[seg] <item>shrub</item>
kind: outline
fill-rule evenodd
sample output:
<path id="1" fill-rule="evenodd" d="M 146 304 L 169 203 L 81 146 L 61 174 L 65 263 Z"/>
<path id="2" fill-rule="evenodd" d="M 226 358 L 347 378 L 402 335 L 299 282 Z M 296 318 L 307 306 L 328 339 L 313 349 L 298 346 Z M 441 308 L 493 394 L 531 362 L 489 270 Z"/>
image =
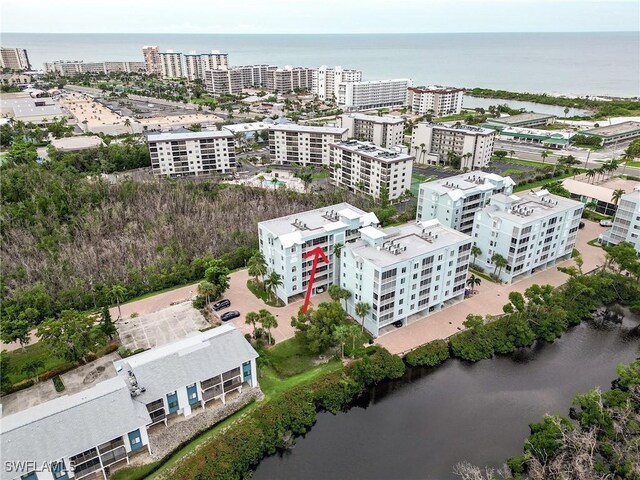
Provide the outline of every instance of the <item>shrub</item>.
<path id="1" fill-rule="evenodd" d="M 450 338 L 451 351 L 453 355 L 466 361 L 475 362 L 483 359 L 487 359 L 492 357 L 494 353 L 493 343 L 491 338 L 488 334 L 485 326 L 480 326 L 458 333 Z"/>
<path id="2" fill-rule="evenodd" d="M 130 315 L 130 318 L 136 318 L 140 315 L 136 312 L 132 312 Z"/>
<path id="3" fill-rule="evenodd" d="M 431 367 L 439 364 L 445 361 L 450 357 L 449 344 L 447 341 L 439 339 L 417 348 L 405 356 L 406 363 L 412 366 L 427 366 Z"/>
<path id="4" fill-rule="evenodd" d="M 52 379 L 56 392 L 61 392 L 65 390 L 65 387 L 60 377 L 61 376 L 56 376 Z"/>
<path id="5" fill-rule="evenodd" d="M 121 358 L 125 358 L 131 355 L 131 351 L 126 347 L 124 345 L 120 345 L 118 348 L 118 354 L 119 354 Z"/>

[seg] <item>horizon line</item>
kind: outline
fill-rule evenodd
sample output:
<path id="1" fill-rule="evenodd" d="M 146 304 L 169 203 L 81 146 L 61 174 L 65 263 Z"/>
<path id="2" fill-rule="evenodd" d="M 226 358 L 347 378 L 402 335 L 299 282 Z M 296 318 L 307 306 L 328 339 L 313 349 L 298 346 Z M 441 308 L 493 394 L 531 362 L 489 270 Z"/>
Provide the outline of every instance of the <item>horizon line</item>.
<path id="1" fill-rule="evenodd" d="M 127 35 L 417 35 L 437 35 L 460 34 L 529 34 L 533 33 L 548 34 L 546 33 L 561 34 L 596 33 L 640 33 L 640 30 L 598 30 L 576 31 L 488 31 L 466 32 L 340 32 L 318 33 L 292 32 L 216 32 L 127 32 L 71 32 L 19 31 L 5 31 L 4 34 L 40 34 L 63 35 Z"/>

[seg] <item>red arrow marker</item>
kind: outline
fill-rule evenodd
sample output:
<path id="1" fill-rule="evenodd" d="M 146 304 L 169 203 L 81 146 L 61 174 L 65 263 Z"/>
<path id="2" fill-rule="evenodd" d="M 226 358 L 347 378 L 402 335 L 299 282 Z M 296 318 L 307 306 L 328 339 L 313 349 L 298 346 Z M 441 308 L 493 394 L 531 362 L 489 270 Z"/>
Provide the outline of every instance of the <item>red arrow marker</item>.
<path id="1" fill-rule="evenodd" d="M 313 256 L 314 257 L 311 272 L 304 303 L 302 310 L 303 314 L 307 312 L 311 294 L 317 266 L 319 258 L 322 258 L 323 261 L 328 264 L 330 262 L 321 247 L 317 247 L 304 255 L 303 258 L 307 259 Z"/>

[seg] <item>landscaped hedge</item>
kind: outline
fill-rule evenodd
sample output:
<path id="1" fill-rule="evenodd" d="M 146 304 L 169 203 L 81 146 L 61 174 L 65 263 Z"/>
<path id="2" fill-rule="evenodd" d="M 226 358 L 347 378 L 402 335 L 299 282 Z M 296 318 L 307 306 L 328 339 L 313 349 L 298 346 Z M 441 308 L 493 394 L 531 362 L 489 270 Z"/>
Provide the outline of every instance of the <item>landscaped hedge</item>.
<path id="1" fill-rule="evenodd" d="M 435 366 L 447 360 L 450 356 L 449 345 L 446 340 L 438 339 L 424 345 L 412 351 L 405 356 L 406 363 L 411 366 Z"/>

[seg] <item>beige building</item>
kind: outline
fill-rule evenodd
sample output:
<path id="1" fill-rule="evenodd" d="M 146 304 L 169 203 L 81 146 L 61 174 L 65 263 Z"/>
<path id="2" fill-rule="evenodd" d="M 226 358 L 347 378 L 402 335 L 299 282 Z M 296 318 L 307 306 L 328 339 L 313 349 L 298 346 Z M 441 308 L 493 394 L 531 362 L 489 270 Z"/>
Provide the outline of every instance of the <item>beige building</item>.
<path id="1" fill-rule="evenodd" d="M 211 70 L 218 70 L 228 68 L 228 54 L 217 51 L 212 51 L 212 53 L 198 54 L 194 52 L 185 55 L 186 77 L 191 81 L 198 79 L 203 79 L 204 81 L 206 71 Z"/>
<path id="2" fill-rule="evenodd" d="M 162 75 L 162 63 L 158 46 L 144 46 L 142 50 L 147 73 L 151 75 Z"/>
<path id="3" fill-rule="evenodd" d="M 338 117 L 338 124 L 348 129 L 348 137 L 358 140 L 372 142 L 377 145 L 383 147 L 390 148 L 394 146 L 403 144 L 405 119 L 401 117 L 391 116 L 376 116 L 356 113 L 344 114 Z"/>
<path id="4" fill-rule="evenodd" d="M 324 165 L 328 166 L 330 159 L 330 144 L 347 139 L 347 128 L 308 126 L 293 124 L 286 125 L 273 125 L 269 131 L 269 148 L 271 161 L 281 164 L 291 164 L 320 166 Z"/>
<path id="5" fill-rule="evenodd" d="M 126 62 L 116 61 L 96 62 L 70 61 L 57 61 L 44 64 L 46 73 L 55 73 L 60 76 L 73 76 L 81 74 L 106 74 L 123 72 L 124 73 L 144 73 L 148 70 L 145 62 Z"/>
<path id="6" fill-rule="evenodd" d="M 160 52 L 161 66 L 162 77 L 166 79 L 171 79 L 184 78 L 185 76 L 183 65 L 182 53 L 178 53 L 171 51 Z"/>
<path id="7" fill-rule="evenodd" d="M 464 90 L 459 88 L 447 87 L 434 85 L 430 86 L 411 87 L 408 89 L 409 103 L 413 113 L 420 115 L 430 114 L 436 116 L 441 116 L 461 113 L 462 109 Z"/>
<path id="8" fill-rule="evenodd" d="M 412 167 L 414 158 L 410 155 L 379 147 L 370 143 L 352 140 L 330 144 L 330 173 L 331 183 L 353 192 L 369 195 L 375 198 L 380 198 L 382 191 L 386 189 L 390 200 L 396 199 L 411 188 Z"/>
<path id="9" fill-rule="evenodd" d="M 27 49 L 17 48 L 0 47 L 0 69 L 8 69 L 15 71 L 30 70 L 31 66 L 28 58 Z"/>
<path id="10" fill-rule="evenodd" d="M 228 70 L 224 69 L 222 70 L 207 70 L 204 77 L 205 87 L 208 93 L 213 95 L 226 94 L 237 94 L 242 92 L 243 83 L 242 82 L 242 71 L 235 69 Z"/>
<path id="11" fill-rule="evenodd" d="M 286 93 L 297 90 L 303 90 L 312 91 L 313 85 L 313 81 L 314 69 L 310 68 L 285 66 L 284 68 L 279 68 L 267 71 L 266 84 L 266 89 L 273 92 Z"/>
<path id="12" fill-rule="evenodd" d="M 417 163 L 435 165 L 448 163 L 450 151 L 461 157 L 461 169 L 466 168 L 470 170 L 479 169 L 487 166 L 491 159 L 496 135 L 496 131 L 492 129 L 465 125 L 448 125 L 437 123 L 425 123 L 415 125 L 412 132 L 411 150 L 417 158 Z"/>

